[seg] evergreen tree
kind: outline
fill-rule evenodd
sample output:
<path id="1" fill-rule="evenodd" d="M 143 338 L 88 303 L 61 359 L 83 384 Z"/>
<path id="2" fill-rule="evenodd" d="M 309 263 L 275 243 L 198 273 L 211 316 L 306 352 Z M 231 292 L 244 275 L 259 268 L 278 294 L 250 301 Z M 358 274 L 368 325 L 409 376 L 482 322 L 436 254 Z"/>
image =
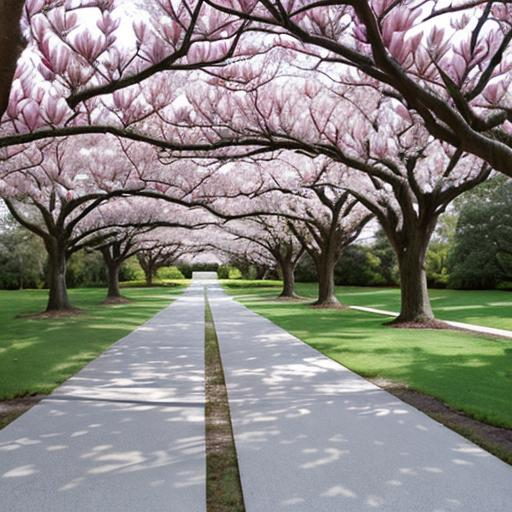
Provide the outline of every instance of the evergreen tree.
<path id="1" fill-rule="evenodd" d="M 453 246 L 449 258 L 449 286 L 456 288 L 495 288 L 500 282 L 512 280 L 512 180 L 500 176 L 492 179 L 463 197 L 458 205 L 460 212 L 455 233 Z"/>

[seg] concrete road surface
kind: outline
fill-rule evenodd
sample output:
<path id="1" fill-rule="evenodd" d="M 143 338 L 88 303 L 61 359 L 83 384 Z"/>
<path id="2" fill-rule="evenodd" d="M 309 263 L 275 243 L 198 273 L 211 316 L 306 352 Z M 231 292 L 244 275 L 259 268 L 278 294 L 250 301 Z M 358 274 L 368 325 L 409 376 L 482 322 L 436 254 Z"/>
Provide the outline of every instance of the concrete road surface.
<path id="1" fill-rule="evenodd" d="M 60 387 L 51 395 L 0 432 L 0 512 L 202 512 L 206 510 L 205 485 L 204 394 L 204 296 L 201 281 L 196 279 L 191 287 L 170 306 L 116 344 Z"/>
<path id="2" fill-rule="evenodd" d="M 264 318 L 229 298 L 213 280 L 208 287 L 208 297 L 218 335 L 228 392 L 245 502 L 247 512 L 357 512 L 368 511 L 391 512 L 510 512 L 512 508 L 512 468 L 467 440 L 310 347 Z"/>

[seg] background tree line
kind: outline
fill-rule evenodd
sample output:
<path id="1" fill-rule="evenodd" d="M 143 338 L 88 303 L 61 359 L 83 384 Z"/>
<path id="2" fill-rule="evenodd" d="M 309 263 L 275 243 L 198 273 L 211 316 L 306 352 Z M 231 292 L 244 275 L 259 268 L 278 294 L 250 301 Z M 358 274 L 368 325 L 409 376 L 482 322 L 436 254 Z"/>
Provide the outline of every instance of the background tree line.
<path id="1" fill-rule="evenodd" d="M 465 193 L 441 219 L 427 254 L 426 267 L 429 286 L 433 288 L 478 289 L 512 288 L 512 180 L 499 176 L 489 180 L 472 191 Z M 47 263 L 41 241 L 6 215 L 0 235 L 0 289 L 46 288 Z M 335 269 L 335 280 L 337 285 L 370 286 L 395 286 L 399 284 L 398 266 L 395 255 L 382 231 L 378 229 L 370 241 L 354 243 L 346 249 Z M 175 266 L 164 266 L 157 271 L 156 279 L 175 279 L 190 278 L 194 270 L 217 270 L 220 278 L 278 278 L 277 269 L 260 268 L 237 261 L 233 265 L 199 264 L 182 263 Z M 80 251 L 72 256 L 67 273 L 67 281 L 70 287 L 106 286 L 107 275 L 103 259 L 99 251 Z M 135 256 L 121 266 L 120 280 L 144 283 L 145 273 Z M 296 267 L 296 281 L 313 282 L 317 280 L 315 264 L 306 253 Z"/>
<path id="2" fill-rule="evenodd" d="M 500 176 L 489 180 L 475 189 L 465 194 L 455 203 L 453 208 L 443 215 L 427 252 L 426 267 L 429 288 L 477 289 L 512 288 L 512 181 Z M 337 284 L 360 286 L 394 286 L 399 284 L 398 268 L 395 256 L 382 232 L 378 231 L 370 244 L 354 244 L 346 249 L 336 267 L 335 278 Z M 314 265 L 305 257 L 297 267 L 297 281 L 315 281 Z"/>

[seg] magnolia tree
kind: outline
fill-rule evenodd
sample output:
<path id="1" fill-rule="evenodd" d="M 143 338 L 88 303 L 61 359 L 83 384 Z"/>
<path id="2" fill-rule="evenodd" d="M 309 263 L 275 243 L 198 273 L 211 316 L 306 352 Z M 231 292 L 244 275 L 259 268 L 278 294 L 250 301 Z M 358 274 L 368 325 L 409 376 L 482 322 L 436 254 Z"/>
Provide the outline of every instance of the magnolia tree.
<path id="1" fill-rule="evenodd" d="M 70 305 L 67 294 L 65 277 L 67 261 L 70 255 L 103 236 L 98 226 L 88 224 L 91 214 L 108 199 L 121 196 L 123 190 L 131 190 L 141 186 L 132 180 L 132 170 L 129 166 L 112 168 L 106 151 L 102 153 L 92 146 L 87 147 L 84 140 L 78 138 L 20 149 L 16 154 L 3 155 L 9 158 L 3 163 L 0 194 L 14 218 L 25 227 L 42 238 L 48 254 L 48 280 L 49 290 L 48 310 L 70 309 Z M 92 158 L 97 159 L 91 167 Z"/>
<path id="2" fill-rule="evenodd" d="M 432 135 L 460 150 L 476 155 L 501 172 L 512 176 L 512 97 L 510 93 L 512 78 L 512 7 L 508 1 L 488 1 L 470 0 L 439 5 L 441 2 L 418 0 L 372 0 L 328 2 L 311 2 L 296 0 L 276 3 L 264 1 L 212 0 L 208 3 L 223 12 L 246 21 L 248 30 L 274 34 L 282 46 L 299 55 L 294 58 L 297 67 L 311 69 L 317 78 L 335 82 L 347 79 L 346 69 L 351 70 L 351 80 L 364 81 L 397 99 L 405 107 L 418 114 Z"/>
<path id="3" fill-rule="evenodd" d="M 10 101 L 2 121 L 0 147 L 42 138 L 88 132 L 107 132 L 150 143 L 168 151 L 168 157 L 208 155 L 225 158 L 285 149 L 325 156 L 359 172 L 365 187 L 393 191 L 394 199 L 410 197 L 387 208 L 392 227 L 386 231 L 401 260 L 403 307 L 411 303 L 411 311 L 402 311 L 401 321 L 423 321 L 431 318 L 421 275 L 421 260 L 432 223 L 454 196 L 484 179 L 492 168 L 511 175 L 512 140 L 511 135 L 511 8 L 506 1 L 464 1 L 439 8 L 439 2 L 416 0 L 365 0 L 358 2 L 317 3 L 298 0 L 275 3 L 254 0 L 158 1 L 157 13 L 145 16 L 142 9 L 107 0 L 83 3 L 78 9 L 73 1 L 27 0 L 23 23 L 29 44 L 16 73 Z M 430 174 L 427 155 L 437 155 L 437 180 L 416 177 Z M 406 123 L 405 132 L 395 131 L 397 115 Z M 416 209 L 432 199 L 435 206 L 420 213 Z M 198 70 L 204 70 L 210 85 L 202 84 Z M 359 95 L 347 91 L 347 84 L 356 84 Z M 381 115 L 380 104 L 396 113 Z M 483 163 L 468 160 L 467 154 L 477 155 Z M 362 108 L 371 104 L 379 118 Z M 185 72 L 187 90 L 182 86 Z M 433 136 L 427 140 L 425 129 Z"/>
<path id="4" fill-rule="evenodd" d="M 280 155 L 274 154 L 268 159 L 255 159 L 239 162 L 221 175 L 227 184 L 220 187 L 220 191 L 230 190 L 220 194 L 213 204 L 217 210 L 221 209 L 245 220 L 238 224 L 235 234 L 263 247 L 272 253 L 286 279 L 287 292 L 291 291 L 293 272 L 301 252 L 296 243 L 313 258 L 318 273 L 319 289 L 317 305 L 326 306 L 337 306 L 339 302 L 335 295 L 334 268 L 344 249 L 357 238 L 366 224 L 372 217 L 371 212 L 349 193 L 338 186 L 322 181 L 331 161 L 324 157 L 313 158 L 290 153 Z M 252 231 L 258 221 L 258 230 Z M 278 256 L 279 247 L 283 255 Z M 294 244 L 290 234 L 296 239 Z"/>
<path id="5" fill-rule="evenodd" d="M 171 230 L 167 229 L 159 229 L 142 236 L 138 242 L 139 248 L 136 255 L 139 263 L 144 272 L 147 286 L 152 286 L 155 278 L 159 269 L 173 265 L 181 258 L 186 255 L 192 255 L 199 249 L 189 241 L 187 241 L 188 235 L 185 230 L 175 229 Z"/>
<path id="6" fill-rule="evenodd" d="M 1 169 L 0 194 L 15 219 L 42 239 L 48 254 L 48 279 L 49 293 L 48 310 L 61 310 L 70 308 L 66 285 L 66 267 L 69 256 L 86 247 L 102 245 L 117 236 L 119 231 L 127 227 L 178 226 L 190 224 L 182 207 L 189 204 L 184 198 L 193 190 L 194 184 L 186 186 L 187 180 L 177 178 L 169 185 L 149 185 L 145 175 L 151 168 L 148 160 L 135 160 L 133 156 L 142 154 L 133 148 L 121 147 L 115 139 L 75 137 L 38 145 L 4 150 L 4 162 Z"/>
<path id="7" fill-rule="evenodd" d="M 138 238 L 155 228 L 150 227 L 146 228 L 135 228 L 129 227 L 117 233 L 105 241 L 94 248 L 100 252 L 103 258 L 107 272 L 107 293 L 106 302 L 119 302 L 124 300 L 121 294 L 119 278 L 122 265 L 131 257 L 137 254 L 140 249 L 138 242 Z"/>
<path id="8" fill-rule="evenodd" d="M 399 173 L 382 178 L 360 173 L 348 172 L 343 178 L 342 187 L 348 190 L 364 205 L 375 214 L 396 254 L 399 267 L 401 295 L 401 309 L 395 323 L 409 323 L 431 325 L 434 318 L 428 294 L 425 261 L 428 246 L 440 215 L 445 211 L 453 199 L 486 179 L 489 174 L 489 168 L 474 158 L 449 150 L 434 142 L 410 153 L 405 159 L 397 159 Z"/>
<path id="9" fill-rule="evenodd" d="M 209 160 L 194 161 L 190 160 L 171 160 L 166 163 L 157 176 L 153 172 L 153 183 L 164 187 L 178 186 L 183 191 L 190 190 L 183 198 L 201 206 L 203 219 L 212 224 L 212 228 L 192 236 L 191 243 L 196 246 L 203 256 L 208 255 L 209 250 L 242 268 L 254 265 L 262 274 L 277 264 L 266 248 L 247 237 L 238 236 L 247 234 L 247 230 L 262 233 L 261 226 L 257 229 L 256 218 L 261 222 L 266 218 L 269 228 L 273 220 L 277 226 L 278 204 L 270 205 L 270 195 L 261 196 L 261 192 L 269 185 L 265 183 L 269 176 L 260 163 L 254 161 L 240 162 L 235 165 Z M 182 172 L 187 166 L 195 178 L 189 182 L 189 187 L 169 175 L 169 169 L 176 165 Z M 254 232 L 253 240 L 257 238 Z"/>
<path id="10" fill-rule="evenodd" d="M 290 220 L 282 216 L 264 216 L 260 215 L 240 221 L 228 222 L 221 228 L 228 236 L 220 237 L 218 244 L 227 250 L 232 259 L 241 258 L 258 267 L 271 268 L 277 268 L 283 281 L 283 288 L 280 294 L 281 298 L 291 298 L 296 297 L 295 290 L 295 269 L 304 253 L 304 247 L 295 237 L 289 225 Z M 269 207 L 269 212 L 274 208 Z"/>
<path id="11" fill-rule="evenodd" d="M 369 88 L 341 86 L 333 89 L 296 78 L 292 83 L 281 80 L 274 80 L 244 93 L 226 91 L 226 85 L 192 90 L 188 96 L 191 105 L 203 107 L 195 109 L 194 127 L 190 126 L 191 137 L 196 137 L 199 125 L 205 139 L 218 136 L 214 154 L 221 158 L 245 158 L 282 149 L 322 156 L 329 164 L 312 173 L 314 183 L 349 192 L 377 215 L 398 257 L 402 287 L 402 309 L 398 321 L 423 323 L 433 318 L 428 296 L 424 264 L 426 250 L 438 217 L 457 196 L 483 182 L 492 170 L 486 162 L 437 140 L 431 136 L 418 115 L 412 115 L 394 98 L 386 98 Z"/>
<path id="12" fill-rule="evenodd" d="M 24 4 L 24 0 L 0 0 L 0 119 L 7 108 L 13 79 L 15 74 L 18 58 L 25 44 L 21 31 L 21 20 Z"/>
<path id="13" fill-rule="evenodd" d="M 377 218 L 396 254 L 400 273 L 401 299 L 401 309 L 395 323 L 432 324 L 433 316 L 428 293 L 425 266 L 425 258 L 429 243 L 439 217 L 454 198 L 486 177 L 489 171 L 482 168 L 482 164 L 471 157 L 464 158 L 460 155 L 446 153 L 434 143 L 422 147 L 419 151 L 409 153 L 405 161 L 396 160 L 393 172 L 365 173 L 331 164 L 329 171 L 324 173 L 318 181 L 329 187 L 349 192 Z M 369 159 L 365 165 L 379 165 L 374 159 Z"/>
<path id="14" fill-rule="evenodd" d="M 98 244 L 88 246 L 92 249 L 98 250 L 102 255 L 107 271 L 107 303 L 122 300 L 119 283 L 119 278 L 121 267 L 129 258 L 136 255 L 142 251 L 147 251 L 150 244 L 159 245 L 165 244 L 171 233 L 179 233 L 183 237 L 187 229 L 191 230 L 201 228 L 211 224 L 205 216 L 184 206 L 169 203 L 165 200 L 151 199 L 145 197 L 131 196 L 127 199 L 116 199 L 96 209 L 91 220 L 100 232 L 104 235 Z"/>
<path id="15" fill-rule="evenodd" d="M 217 65 L 234 56 L 244 22 L 214 9 L 202 0 L 182 1 L 160 0 L 149 5 L 145 2 L 116 2 L 112 0 L 99 0 L 83 3 L 84 7 L 77 13 L 73 6 L 74 2 L 62 2 L 60 7 L 47 9 L 52 0 L 28 0 L 27 16 L 31 29 L 31 43 L 42 57 L 42 62 L 38 69 L 43 77 L 52 81 L 55 87 L 60 87 L 67 97 L 67 103 L 73 107 L 86 100 L 131 86 L 159 73 L 178 70 L 194 70 Z"/>
<path id="16" fill-rule="evenodd" d="M 509 163 L 512 155 L 510 82 L 511 78 L 511 8 L 507 1 L 463 1 L 438 8 L 439 2 L 419 0 L 364 0 L 360 2 L 317 3 L 298 0 L 282 2 L 224 0 L 158 1 L 159 16 L 145 16 L 131 4 L 118 4 L 110 0 L 97 0 L 97 6 L 75 10 L 75 2 L 43 0 L 29 0 L 26 4 L 26 22 L 30 51 L 35 52 L 40 79 L 35 78 L 33 66 L 22 59 L 7 115 L 9 126 L 20 135 L 3 138 L 3 145 L 55 134 L 62 135 L 84 131 L 109 131 L 133 138 L 148 140 L 167 148 L 177 148 L 183 144 L 179 134 L 152 129 L 142 122 L 171 104 L 180 116 L 180 106 L 157 85 L 171 81 L 175 72 L 203 69 L 210 75 L 245 81 L 262 80 L 262 69 L 257 57 L 277 47 L 283 50 L 286 74 L 311 72 L 310 81 L 326 83 L 353 82 L 364 83 L 401 102 L 404 107 L 418 114 L 431 134 L 459 150 L 474 154 L 505 174 L 511 175 Z M 272 97 L 268 109 L 279 110 L 279 100 Z M 244 60 L 237 71 L 233 71 L 232 60 Z M 226 69 L 217 69 L 224 61 L 230 64 Z M 122 21 L 136 18 L 134 25 Z"/>
<path id="17" fill-rule="evenodd" d="M 439 217 L 456 197 L 483 182 L 490 175 L 490 167 L 479 159 L 440 143 L 430 136 L 422 124 L 405 110 L 391 102 L 383 102 L 379 96 L 363 93 L 359 90 L 346 92 L 346 99 L 360 105 L 348 121 L 338 123 L 337 128 L 342 130 L 342 135 L 335 146 L 332 142 L 323 145 L 322 151 L 329 149 L 336 160 L 345 162 L 346 166 L 330 165 L 325 170 L 313 178 L 313 183 L 318 182 L 348 191 L 375 214 L 395 251 L 399 265 L 402 297 L 400 314 L 396 321 L 420 323 L 429 322 L 433 319 L 428 293 L 425 266 L 426 251 Z M 327 141 L 334 139 L 327 129 L 325 135 Z"/>
<path id="18" fill-rule="evenodd" d="M 244 58 L 247 52 L 258 52 L 250 46 L 235 56 L 244 22 L 226 15 L 208 6 L 205 1 L 177 2 L 164 0 L 150 4 L 151 14 L 144 7 L 145 2 L 119 2 L 112 0 L 27 0 L 23 9 L 22 30 L 28 41 L 27 49 L 19 60 L 10 97 L 2 125 L 2 132 L 7 135 L 2 141 L 2 145 L 24 142 L 43 137 L 107 131 L 129 135 L 126 130 L 136 121 L 140 123 L 172 102 L 176 95 L 168 92 L 174 88 L 161 88 L 159 84 L 172 82 L 169 77 L 152 80 L 143 91 L 138 82 L 165 72 L 189 72 L 205 67 L 213 67 L 233 57 Z M 17 21 L 23 2 L 13 1 L 16 5 L 8 19 L 10 26 L 5 35 L 12 35 L 14 43 L 5 46 L 6 58 L 5 84 L 6 96 L 11 85 L 17 54 L 12 47 L 18 40 L 19 25 Z"/>
<path id="19" fill-rule="evenodd" d="M 364 227 L 372 219 L 372 214 L 355 198 L 347 191 L 316 180 L 308 183 L 303 183 L 302 189 L 294 191 L 301 199 L 297 201 L 296 197 L 291 201 L 290 208 L 301 220 L 287 220 L 288 225 L 291 231 L 314 262 L 317 271 L 318 281 L 318 298 L 314 305 L 325 307 L 338 306 L 339 302 L 335 293 L 334 270 L 336 265 L 344 251 L 360 234 Z"/>
<path id="20" fill-rule="evenodd" d="M 211 229 L 207 230 L 208 242 L 203 246 L 206 253 L 213 253 L 222 264 L 231 265 L 237 268 L 241 272 L 242 276 L 250 276 L 251 269 L 255 269 L 256 273 L 255 277 L 257 280 L 264 279 L 270 271 L 275 270 L 276 262 L 268 252 L 259 244 L 251 240 L 242 238 L 231 232 L 231 228 L 224 226 L 220 229 Z"/>

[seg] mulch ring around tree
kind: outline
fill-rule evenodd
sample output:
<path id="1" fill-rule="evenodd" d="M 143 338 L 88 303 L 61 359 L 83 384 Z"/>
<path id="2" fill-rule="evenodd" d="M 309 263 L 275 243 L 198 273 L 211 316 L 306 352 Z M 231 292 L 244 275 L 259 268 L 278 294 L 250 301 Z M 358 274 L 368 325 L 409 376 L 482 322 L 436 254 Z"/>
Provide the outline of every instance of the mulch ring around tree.
<path id="1" fill-rule="evenodd" d="M 343 310 L 349 310 L 350 308 L 349 306 L 339 303 L 335 303 L 319 304 L 313 303 L 309 306 L 315 309 L 322 309 Z"/>
<path id="2" fill-rule="evenodd" d="M 107 297 L 103 302 L 103 304 L 108 305 L 128 304 L 132 302 L 131 300 L 125 297 L 119 296 L 121 297 Z"/>
<path id="3" fill-rule="evenodd" d="M 412 329 L 436 329 L 463 330 L 440 320 L 434 319 L 423 321 L 400 321 L 395 319 L 389 322 L 385 322 L 384 326 L 385 325 L 395 328 Z"/>

